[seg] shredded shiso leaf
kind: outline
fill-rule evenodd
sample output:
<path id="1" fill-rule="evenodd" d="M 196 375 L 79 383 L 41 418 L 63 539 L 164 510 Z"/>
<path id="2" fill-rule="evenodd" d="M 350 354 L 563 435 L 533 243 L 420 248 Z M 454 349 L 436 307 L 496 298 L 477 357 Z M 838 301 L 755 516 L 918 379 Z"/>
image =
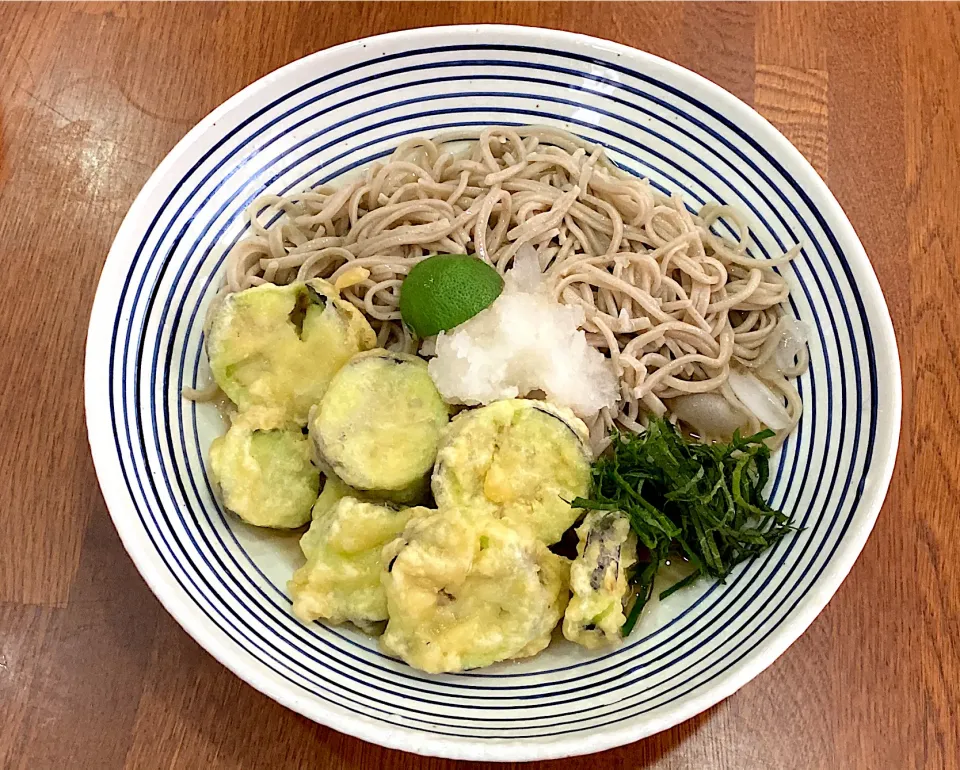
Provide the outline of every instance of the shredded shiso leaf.
<path id="1" fill-rule="evenodd" d="M 761 493 L 768 479 L 770 451 L 764 441 L 775 434 L 768 430 L 743 438 L 737 430 L 730 442 L 706 444 L 686 439 L 670 422 L 653 418 L 642 435 L 615 434 L 612 446 L 593 466 L 594 487 L 591 499 L 577 498 L 571 504 L 584 509 L 625 511 L 631 524 L 647 554 L 640 557 L 630 581 L 635 593 L 622 633 L 628 636 L 651 596 L 657 571 L 672 555 L 687 560 L 694 572 L 659 594 L 661 599 L 703 577 L 723 581 L 736 565 L 763 552 L 793 530 L 788 516 L 770 507 Z"/>

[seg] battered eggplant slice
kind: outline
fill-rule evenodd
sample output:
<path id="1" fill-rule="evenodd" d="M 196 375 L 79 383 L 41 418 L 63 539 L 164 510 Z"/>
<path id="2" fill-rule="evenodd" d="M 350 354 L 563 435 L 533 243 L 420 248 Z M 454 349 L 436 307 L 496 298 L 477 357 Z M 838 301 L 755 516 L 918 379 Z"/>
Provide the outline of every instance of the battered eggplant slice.
<path id="1" fill-rule="evenodd" d="M 384 650 L 400 657 L 411 666 L 430 673 L 459 671 L 489 665 L 498 661 L 535 655 L 549 644 L 551 633 L 562 615 L 568 596 L 568 561 L 549 552 L 545 546 L 525 532 L 490 517 L 471 515 L 449 510 L 413 520 L 398 539 L 384 548 L 382 578 L 386 593 L 389 621 L 380 642 Z"/>
<path id="2" fill-rule="evenodd" d="M 307 282 L 280 286 L 266 284 L 227 296 L 211 321 L 206 345 L 213 377 L 225 394 L 243 411 L 254 408 L 272 410 L 285 419 L 305 426 L 310 408 L 320 400 L 334 375 L 356 353 L 373 348 L 376 343 L 375 334 L 363 315 L 351 304 L 341 299 L 332 285 L 318 278 Z"/>
<path id="3" fill-rule="evenodd" d="M 442 440 L 432 480 L 433 493 L 440 508 L 453 507 L 494 516 L 528 528 L 538 538 L 548 545 L 556 543 L 575 522 L 580 512 L 567 503 L 575 498 L 588 496 L 591 480 L 591 454 L 587 446 L 588 428 L 570 411 L 542 401 L 517 399 L 501 401 L 476 409 L 463 412 L 451 422 Z"/>
<path id="4" fill-rule="evenodd" d="M 311 528 L 312 533 L 307 564 L 296 571 L 288 586 L 293 602 L 293 612 L 305 622 L 323 619 L 335 624 L 350 622 L 368 631 L 376 623 L 387 619 L 387 600 L 381 580 L 383 546 L 396 538 L 411 519 L 431 512 L 423 508 L 400 509 L 387 505 L 365 502 L 348 496 L 340 499 L 316 518 Z"/>
<path id="5" fill-rule="evenodd" d="M 319 486 L 319 470 L 311 463 L 311 448 L 308 439 L 296 425 L 263 427 L 248 416 L 242 416 L 235 421 L 225 435 L 214 440 L 210 449 L 210 469 L 213 480 L 220 488 L 225 506 L 245 521 L 256 526 L 279 528 L 296 528 L 309 521 L 311 507 L 316 499 Z"/>
<path id="6" fill-rule="evenodd" d="M 624 604 L 629 588 L 626 572 L 637 560 L 637 540 L 626 515 L 618 511 L 591 511 L 576 530 L 579 537 L 578 554 L 571 567 L 570 582 L 573 594 L 565 612 L 562 629 L 566 639 L 590 649 L 613 644 L 620 640 L 620 631 L 625 621 Z"/>
<path id="7" fill-rule="evenodd" d="M 300 539 L 300 547 L 304 556 L 308 559 L 313 555 L 324 539 L 327 526 L 326 518 L 343 498 L 350 496 L 357 497 L 356 492 L 333 475 L 325 475 L 322 489 L 311 511 L 311 524 L 307 531 Z"/>
<path id="8" fill-rule="evenodd" d="M 372 493 L 358 490 L 346 484 L 333 474 L 326 473 L 320 495 L 312 509 L 312 520 L 309 528 L 300 539 L 300 547 L 305 557 L 309 559 L 322 537 L 326 526 L 324 518 L 344 497 L 351 497 L 363 502 L 377 503 L 394 508 L 405 508 L 425 500 L 429 492 L 429 486 L 422 481 L 406 489 L 393 492 Z"/>
<path id="9" fill-rule="evenodd" d="M 373 350 L 356 356 L 337 373 L 320 403 L 310 417 L 310 435 L 315 443 L 319 462 L 349 485 L 362 490 L 394 492 L 426 487 L 425 480 L 435 461 L 441 433 L 449 419 L 449 411 L 429 376 L 426 363 L 417 357 L 383 350 Z"/>

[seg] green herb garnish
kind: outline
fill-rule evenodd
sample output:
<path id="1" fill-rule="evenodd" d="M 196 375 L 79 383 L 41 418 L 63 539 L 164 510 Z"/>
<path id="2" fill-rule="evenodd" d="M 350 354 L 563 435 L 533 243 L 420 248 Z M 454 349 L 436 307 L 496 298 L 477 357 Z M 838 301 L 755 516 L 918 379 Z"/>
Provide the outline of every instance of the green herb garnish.
<path id="1" fill-rule="evenodd" d="M 576 498 L 573 507 L 601 510 L 621 510 L 629 516 L 634 531 L 647 552 L 631 578 L 636 595 L 622 631 L 625 637 L 631 632 L 653 591 L 655 574 L 671 555 L 686 559 L 695 571 L 660 594 L 661 599 L 704 576 L 723 581 L 734 566 L 761 553 L 794 529 L 788 516 L 770 507 L 761 494 L 768 479 L 770 450 L 763 441 L 775 434 L 767 430 L 745 438 L 735 433 L 730 443 L 703 444 L 685 439 L 673 425 L 663 419 L 651 419 L 643 435 L 615 435 L 611 450 L 598 459 L 593 468 L 594 491 L 591 499 Z"/>

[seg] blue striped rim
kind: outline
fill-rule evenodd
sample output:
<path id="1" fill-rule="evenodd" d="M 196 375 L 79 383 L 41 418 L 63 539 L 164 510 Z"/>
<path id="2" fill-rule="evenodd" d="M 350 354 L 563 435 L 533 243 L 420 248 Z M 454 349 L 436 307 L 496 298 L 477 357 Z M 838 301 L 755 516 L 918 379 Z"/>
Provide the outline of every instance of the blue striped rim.
<path id="1" fill-rule="evenodd" d="M 362 161 L 359 162 L 361 163 L 365 163 L 369 159 L 365 159 Z M 335 176 L 340 174 L 341 172 L 342 171 L 337 171 L 339 172 L 336 172 Z M 168 386 L 165 386 L 164 390 L 166 390 Z M 182 364 L 181 366 L 181 373 L 182 371 Z M 187 255 L 187 258 L 189 258 L 189 255 Z M 161 326 L 163 322 L 161 320 Z M 176 321 L 174 325 L 175 327 L 176 325 Z"/>
<path id="2" fill-rule="evenodd" d="M 403 133 L 399 134 L 395 134 L 387 137 L 383 137 L 376 142 L 372 142 L 365 145 L 361 145 L 360 148 L 355 148 L 354 151 L 355 153 L 357 149 L 361 149 L 375 143 L 382 143 L 386 139 L 396 138 L 406 134 Z M 316 170 L 315 169 L 305 174 L 288 186 L 287 190 L 288 189 L 295 187 L 306 178 L 310 176 L 314 175 Z M 299 165 L 299 161 L 296 163 L 290 164 L 285 168 L 281 169 L 276 175 L 276 177 L 279 177 L 286 173 L 288 170 L 298 165 Z M 229 223 L 229 220 L 228 223 L 224 225 L 215 237 L 214 241 L 219 241 Z M 244 207 L 256 197 L 256 193 L 249 196 L 242 204 Z M 669 160 L 663 156 L 658 153 L 652 153 L 659 159 L 665 162 L 669 162 Z M 311 154 L 313 154 L 327 148 L 333 144 L 333 142 L 331 142 L 316 150 Z M 365 163 L 373 159 L 374 156 L 370 156 L 358 162 L 358 165 Z M 338 169 L 335 173 L 330 175 L 330 177 L 338 176 L 343 173 L 344 169 Z M 669 179 L 671 179 L 675 185 L 682 187 L 679 182 L 663 172 Z M 230 201 L 226 202 L 228 203 L 223 204 L 218 212 L 218 214 L 225 210 Z M 551 97 L 543 96 L 538 96 L 537 99 L 542 100 L 549 100 Z M 231 244 L 231 247 L 236 242 L 243 233 L 239 233 Z M 211 246 L 204 255 L 204 259 L 208 257 L 213 246 Z M 190 252 L 185 256 L 188 261 L 193 252 L 192 248 Z M 346 138 L 352 138 L 355 134 L 361 132 L 355 132 L 351 134 L 348 134 Z M 627 155 L 631 157 L 641 163 L 641 165 L 646 165 L 634 156 Z M 174 324 L 175 328 L 179 321 L 179 309 L 177 318 Z M 443 114 L 449 114 L 450 110 L 446 110 L 444 111 L 437 111 Z M 298 147 L 303 145 L 307 140 L 305 140 L 295 145 Z M 209 225 L 200 236 L 203 237 L 206 233 L 209 228 Z M 199 265 L 194 271 L 192 278 L 195 278 Z M 480 121 L 479 124 L 485 124 L 490 121 Z M 342 141 L 344 137 L 340 137 L 335 141 Z M 335 161 L 344 156 L 342 155 L 332 160 Z M 265 166 L 264 168 L 268 168 L 273 164 L 271 163 Z M 238 193 L 232 196 L 231 200 L 235 199 Z M 684 188 L 688 193 L 692 195 L 692 193 L 688 189 Z M 379 123 L 381 124 L 375 124 L 380 127 L 386 123 Z M 467 122 L 461 121 L 459 125 L 463 125 Z M 540 116 L 546 117 L 550 115 L 542 114 Z M 782 241 L 779 244 L 782 249 L 783 247 Z M 195 320 L 191 316 L 191 324 Z M 659 137 L 657 138 L 662 138 L 654 132 L 650 131 Z M 468 93 L 469 94 L 461 94 L 464 95 L 476 95 Z M 420 85 L 420 83 L 416 83 L 413 85 Z M 522 93 L 518 96 L 524 96 Z M 760 216 L 758 212 L 756 216 Z M 368 113 L 360 113 L 363 114 L 370 114 Z M 341 124 L 336 125 L 343 125 L 343 123 L 339 123 Z M 195 317 L 196 312 L 195 310 L 194 315 Z M 453 112 L 457 112 L 454 109 Z M 306 121 L 300 121 L 301 123 Z M 386 122 L 387 125 L 390 122 Z M 624 152 L 622 149 L 620 152 Z M 719 197 L 714 195 L 713 197 Z M 433 128 L 437 128 L 436 126 Z M 329 165 L 329 161 L 327 165 Z M 182 365 L 181 370 L 182 372 Z"/>
<path id="3" fill-rule="evenodd" d="M 382 155 L 378 155 L 365 157 L 346 168 L 339 168 L 318 182 L 317 184 L 322 184 L 331 179 L 339 176 L 357 166 L 365 165 L 377 157 Z M 211 244 L 200 259 L 189 280 L 189 286 L 196 280 L 199 269 L 209 257 L 213 247 Z M 692 198 L 697 200 L 698 196 L 673 177 L 662 172 L 673 182 L 674 186 L 684 191 Z M 179 325 L 182 306 L 182 299 L 179 305 L 173 322 L 171 336 L 176 337 L 176 331 Z M 229 223 L 223 226 L 213 237 L 213 242 L 218 243 L 222 237 L 226 229 L 229 225 Z M 227 253 L 246 232 L 246 227 L 245 230 L 238 234 L 228 245 L 224 253 Z M 782 464 L 777 472 L 774 482 L 772 495 L 776 495 L 776 490 L 780 480 L 780 472 L 784 469 Z M 188 328 L 192 327 L 195 322 L 199 307 L 199 303 L 194 308 L 188 324 Z M 643 161 L 619 148 L 619 152 L 643 165 Z M 196 349 L 197 353 L 194 364 L 194 370 L 196 370 L 199 364 L 201 350 L 199 345 Z M 399 139 L 401 137 L 406 135 L 410 132 L 403 132 L 386 137 L 387 140 Z M 210 287 L 210 280 L 212 280 L 212 273 L 210 278 L 208 279 L 201 292 L 202 296 L 206 294 Z M 256 196 L 252 195 L 240 204 L 240 208 L 245 208 Z M 185 258 L 184 264 L 185 266 L 195 252 L 192 246 Z M 292 188 L 297 186 L 303 179 L 299 179 L 290 184 L 283 192 L 285 192 Z M 181 359 L 180 374 L 180 384 L 182 387 L 183 368 L 185 364 L 185 360 Z M 197 492 L 196 485 L 193 481 L 191 472 L 191 483 L 194 489 L 195 496 L 200 497 L 199 492 Z M 339 156 L 324 164 L 327 168 L 334 162 L 344 156 Z M 354 153 L 358 150 L 363 149 L 374 143 L 368 143 L 354 149 Z M 656 156 L 666 163 L 670 163 L 669 159 L 658 154 Z M 209 229 L 209 224 L 204 227 L 203 233 L 200 236 L 201 238 L 205 236 Z M 178 421 L 182 421 L 182 412 L 178 405 Z M 250 560 L 250 568 L 258 571 L 256 565 Z M 761 245 L 761 250 L 764 256 L 769 256 L 766 251 Z M 465 125 L 464 120 L 459 123 L 448 126 L 449 127 L 456 125 Z M 489 121 L 480 121 L 478 125 L 486 125 Z M 641 643 L 651 637 L 645 637 L 644 639 L 640 639 L 637 643 Z M 334 142 L 331 142 L 320 149 L 328 148 Z M 177 279 L 178 282 L 184 268 L 181 268 L 181 273 L 178 273 Z M 664 632 L 664 629 L 661 629 L 651 636 Z M 286 594 L 280 591 L 281 596 L 286 600 Z M 217 263 L 216 269 L 218 269 L 223 259 Z M 279 174 L 285 173 L 288 169 L 282 169 Z M 208 490 L 213 498 L 212 491 L 208 484 Z M 312 173 L 308 173 L 303 177 L 312 176 Z M 225 206 L 221 206 L 221 211 L 225 210 Z M 198 453 L 200 450 L 199 443 L 198 445 Z M 319 169 L 313 169 L 315 173 Z M 196 417 L 194 412 L 194 424 Z M 184 451 L 186 454 L 186 449 L 184 445 Z M 792 478 L 793 470 L 791 473 L 791 482 Z M 162 324 L 165 319 L 161 319 Z M 779 247 L 783 248 L 782 243 Z M 199 455 L 202 456 L 202 451 Z M 546 117 L 549 115 L 542 115 Z M 340 141 L 339 139 L 334 141 Z M 604 658 L 598 658 L 601 660 Z"/>
<path id="4" fill-rule="evenodd" d="M 853 463 L 851 463 L 851 468 L 853 467 Z M 862 313 L 862 307 L 861 309 L 861 315 Z M 182 238 L 182 234 L 181 232 L 181 236 Z M 835 282 L 835 279 L 834 280 Z M 142 288 L 142 285 L 141 286 Z"/>
<path id="5" fill-rule="evenodd" d="M 191 285 L 195 278 L 200 265 L 204 264 L 210 253 L 210 248 L 208 248 L 206 252 L 198 263 L 198 267 L 194 269 L 194 274 L 191 276 L 190 281 Z M 176 336 L 176 329 L 179 324 L 180 308 L 182 308 L 182 301 L 179 309 L 178 307 L 177 314 L 173 323 L 173 331 L 170 336 Z M 223 225 L 225 226 L 214 236 L 213 241 L 218 242 L 222 236 L 227 225 Z M 339 176 L 347 170 L 350 169 L 338 169 L 329 175 L 331 178 Z M 369 162 L 372 158 L 368 156 L 355 163 L 354 165 L 364 165 Z M 240 204 L 241 208 L 245 208 L 255 196 L 254 194 Z M 237 235 L 228 247 L 226 251 L 230 249 L 243 234 L 242 232 Z M 189 323 L 190 327 L 194 323 L 197 311 L 197 307 L 195 307 Z M 193 253 L 192 247 L 190 251 L 185 257 L 184 266 L 189 261 Z M 386 137 L 386 139 L 395 139 L 405 134 L 396 134 Z M 620 149 L 619 151 L 631 158 L 640 162 L 638 158 L 632 156 Z M 208 224 L 199 237 L 203 238 L 206 234 L 209 228 Z M 299 178 L 288 187 L 296 187 L 301 181 Z M 687 188 L 683 188 L 688 194 L 695 198 L 697 197 Z M 671 178 L 672 180 L 677 186 L 683 187 L 678 180 Z M 354 150 L 355 152 L 370 145 L 362 145 Z M 250 567 L 255 570 L 257 569 L 255 564 L 251 561 L 250 563 Z M 181 383 L 182 381 L 182 373 L 184 362 L 181 360 Z M 285 173 L 288 169 L 283 169 L 278 173 L 281 175 Z M 196 485 L 193 484 L 195 493 L 199 498 L 199 494 L 196 489 Z M 666 162 L 670 162 L 665 157 L 657 155 Z M 208 285 L 204 287 L 203 294 L 209 287 L 209 280 Z M 279 591 L 285 600 L 286 600 L 286 595 Z M 482 121 L 481 124 L 487 124 L 489 121 Z M 544 117 L 554 117 L 556 116 L 541 115 Z M 166 319 L 161 319 L 161 327 L 165 320 Z M 321 184 L 327 180 L 325 179 L 317 184 Z M 462 125 L 465 123 L 461 121 L 458 125 Z M 220 211 L 224 210 L 225 206 L 222 206 Z M 212 489 L 211 491 L 208 486 L 208 491 L 212 494 Z M 178 414 L 178 417 L 182 417 L 182 414 Z M 323 149 L 329 146 L 329 144 L 322 148 Z M 310 176 L 313 174 L 308 174 L 304 176 Z M 199 358 L 199 347 L 198 349 L 198 360 Z M 325 164 L 329 167 L 330 163 Z M 167 387 L 165 384 L 164 391 Z M 458 124 L 450 124 L 454 126 Z M 290 165 L 298 165 L 299 163 Z M 352 134 L 348 136 L 354 136 Z M 339 139 L 335 141 L 340 141 Z M 183 268 L 181 268 L 182 273 Z M 316 169 L 314 171 L 315 174 Z M 764 252 L 765 256 L 766 252 Z M 179 281 L 179 274 L 178 279 Z"/>

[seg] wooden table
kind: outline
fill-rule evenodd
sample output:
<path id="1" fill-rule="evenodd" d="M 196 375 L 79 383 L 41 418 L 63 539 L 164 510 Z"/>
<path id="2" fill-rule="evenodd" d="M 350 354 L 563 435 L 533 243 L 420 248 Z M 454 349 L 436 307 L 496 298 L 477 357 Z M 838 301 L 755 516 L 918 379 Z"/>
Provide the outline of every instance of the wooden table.
<path id="1" fill-rule="evenodd" d="M 777 663 L 730 699 L 671 731 L 619 750 L 567 762 L 570 768 L 939 768 L 960 766 L 960 320 L 955 307 L 960 284 L 960 9 L 957 5 L 766 5 L 537 4 L 511 3 L 240 5 L 0 4 L 0 248 L 5 269 L 0 274 L 0 427 L 0 768 L 447 768 L 454 764 L 380 749 L 313 724 L 268 700 L 221 667 L 166 615 L 124 554 L 101 499 L 86 443 L 82 391 L 85 327 L 100 267 L 124 213 L 153 168 L 195 122 L 237 90 L 284 63 L 347 39 L 413 26 L 473 22 L 537 24 L 606 37 L 670 58 L 720 83 L 770 117 L 817 166 L 848 213 L 876 267 L 896 325 L 904 376 L 904 422 L 897 470 L 879 523 L 849 578 L 817 621 Z"/>

